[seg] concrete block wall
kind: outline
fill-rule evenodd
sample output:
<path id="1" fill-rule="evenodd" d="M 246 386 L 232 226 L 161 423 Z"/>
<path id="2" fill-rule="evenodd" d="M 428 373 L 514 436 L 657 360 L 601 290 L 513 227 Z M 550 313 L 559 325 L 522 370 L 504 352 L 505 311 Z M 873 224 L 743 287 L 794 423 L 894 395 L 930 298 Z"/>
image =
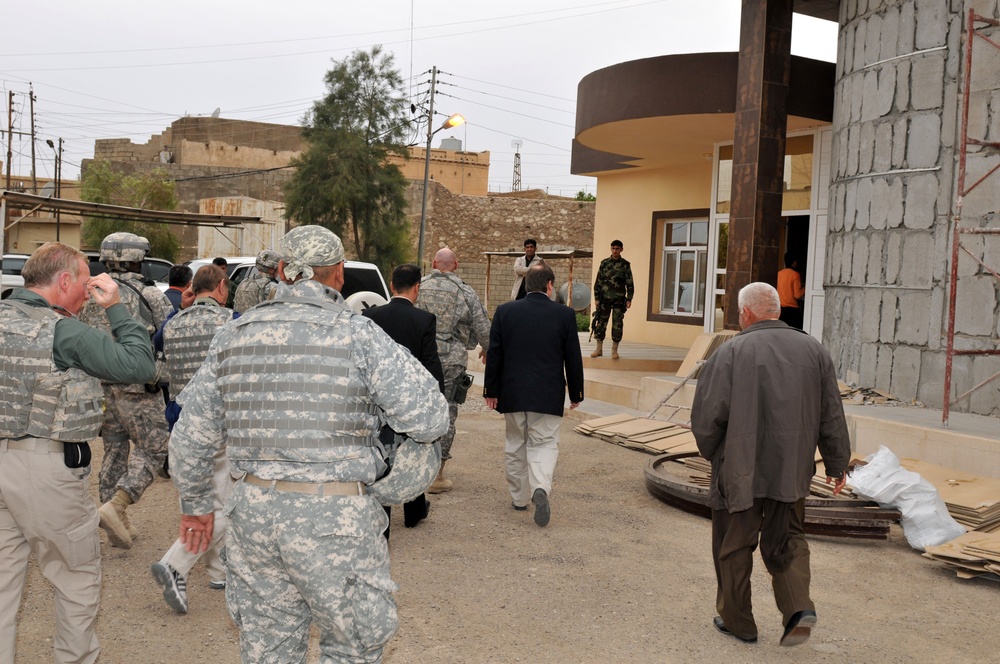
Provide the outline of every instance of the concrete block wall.
<path id="1" fill-rule="evenodd" d="M 961 90 L 966 12 L 972 6 L 982 15 L 998 18 L 998 0 L 843 0 L 841 8 L 835 100 L 830 219 L 826 250 L 824 335 L 841 377 L 865 386 L 888 390 L 899 398 L 942 406 L 951 232 L 961 131 Z M 1000 288 L 976 261 L 964 256 L 960 262 L 956 347 L 963 348 L 996 347 Z M 970 135 L 988 140 L 1000 141 L 1000 51 L 976 47 L 973 71 Z M 1000 175 L 966 199 L 962 225 L 993 226 L 1000 203 Z M 961 393 L 989 374 L 996 358 L 955 358 L 953 378 L 954 395 Z M 957 410 L 1000 415 L 1000 390 L 995 385 L 952 407 Z M 977 257 L 1000 268 L 1000 239 L 989 238 L 968 241 Z M 1000 160 L 994 153 L 970 152 L 968 183 L 973 182 Z"/>

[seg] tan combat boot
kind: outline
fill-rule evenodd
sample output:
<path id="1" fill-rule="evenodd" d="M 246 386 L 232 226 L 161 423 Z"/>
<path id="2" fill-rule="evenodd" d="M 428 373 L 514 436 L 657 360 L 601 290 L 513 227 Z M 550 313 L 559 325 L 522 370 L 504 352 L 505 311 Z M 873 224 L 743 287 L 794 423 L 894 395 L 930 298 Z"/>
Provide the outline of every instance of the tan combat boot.
<path id="1" fill-rule="evenodd" d="M 450 491 L 453 487 L 453 481 L 443 478 L 443 471 L 446 461 L 443 460 L 437 477 L 427 489 L 427 493 L 434 494 L 438 494 Z"/>
<path id="2" fill-rule="evenodd" d="M 613 342 L 612 349 L 612 354 L 611 356 L 613 360 L 617 360 L 621 358 L 620 357 L 618 352 L 619 342 Z"/>
<path id="3" fill-rule="evenodd" d="M 100 517 L 100 527 L 105 530 L 112 546 L 127 549 L 132 548 L 132 539 L 126 514 L 126 509 L 128 505 L 132 504 L 132 500 L 128 493 L 123 490 L 118 490 L 112 499 L 97 509 Z"/>
<path id="4" fill-rule="evenodd" d="M 596 340 L 596 346 L 595 350 L 591 353 L 590 357 L 595 358 L 603 356 L 603 340 Z"/>

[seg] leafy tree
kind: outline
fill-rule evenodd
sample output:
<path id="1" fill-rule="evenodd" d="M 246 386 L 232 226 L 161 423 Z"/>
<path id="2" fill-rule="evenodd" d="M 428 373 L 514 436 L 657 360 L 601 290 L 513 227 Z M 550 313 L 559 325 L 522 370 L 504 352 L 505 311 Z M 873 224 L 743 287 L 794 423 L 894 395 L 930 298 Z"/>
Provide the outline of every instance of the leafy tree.
<path id="1" fill-rule="evenodd" d="M 175 209 L 178 203 L 174 182 L 164 169 L 156 169 L 148 175 L 127 175 L 113 169 L 107 161 L 99 160 L 89 164 L 82 177 L 81 190 L 81 199 L 85 201 L 147 209 L 171 211 Z M 115 232 L 130 232 L 148 238 L 151 248 L 150 255 L 175 261 L 181 249 L 181 243 L 166 224 L 88 217 L 83 224 L 81 238 L 83 245 L 97 248 L 108 234 Z"/>
<path id="2" fill-rule="evenodd" d="M 579 201 L 590 202 L 594 202 L 597 200 L 595 195 L 589 193 L 584 190 L 581 190 L 576 193 L 575 200 Z"/>
<path id="3" fill-rule="evenodd" d="M 359 259 L 376 263 L 385 273 L 392 266 L 408 259 L 412 252 L 405 194 L 408 183 L 397 166 L 388 162 L 389 155 L 409 156 L 404 141 L 409 122 L 400 74 L 394 69 L 393 56 L 376 46 L 369 51 L 358 51 L 333 66 L 325 76 L 327 95 L 315 104 L 304 120 L 308 149 L 291 163 L 298 170 L 285 188 L 285 203 L 288 216 L 300 223 L 322 225 L 352 241 Z"/>

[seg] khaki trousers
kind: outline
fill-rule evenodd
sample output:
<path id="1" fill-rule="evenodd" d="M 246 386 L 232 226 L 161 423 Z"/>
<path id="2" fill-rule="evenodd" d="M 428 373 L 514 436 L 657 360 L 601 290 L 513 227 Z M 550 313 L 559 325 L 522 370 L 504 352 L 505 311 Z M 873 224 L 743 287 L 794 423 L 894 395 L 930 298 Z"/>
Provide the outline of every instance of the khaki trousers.
<path id="1" fill-rule="evenodd" d="M 750 509 L 732 514 L 725 510 L 712 510 L 712 544 L 717 580 L 717 610 L 729 631 L 743 638 L 755 637 L 758 633 L 752 610 L 751 597 L 751 574 L 753 566 L 753 553 L 759 543 L 764 564 L 772 578 L 772 586 L 777 606 L 783 617 L 782 622 L 785 626 L 793 614 L 802 610 L 815 610 L 809 595 L 810 573 L 808 546 L 804 534 L 804 499 L 790 504 L 767 499 L 756 499 Z"/>
<path id="2" fill-rule="evenodd" d="M 51 452 L 42 444 L 38 450 L 12 450 L 2 441 L 0 445 L 0 662 L 15 662 L 16 618 L 26 579 L 29 554 L 34 553 L 41 572 L 55 588 L 56 628 L 54 639 L 54 661 L 58 664 L 90 664 L 97 660 L 99 650 L 95 627 L 99 605 L 101 574 L 97 509 L 87 487 L 91 468 L 68 469 L 65 465 L 63 452 Z"/>
<path id="3" fill-rule="evenodd" d="M 551 494 L 552 480 L 558 456 L 559 432 L 563 416 L 522 411 L 505 414 L 506 427 L 505 458 L 506 478 L 513 503 L 518 506 L 527 506 L 535 489 L 542 488 L 547 494 Z"/>

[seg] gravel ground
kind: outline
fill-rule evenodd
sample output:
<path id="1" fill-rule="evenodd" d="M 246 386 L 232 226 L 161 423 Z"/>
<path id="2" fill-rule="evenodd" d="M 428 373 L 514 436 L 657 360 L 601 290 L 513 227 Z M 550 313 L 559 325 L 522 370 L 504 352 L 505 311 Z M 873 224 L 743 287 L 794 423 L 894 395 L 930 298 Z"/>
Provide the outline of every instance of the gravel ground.
<path id="1" fill-rule="evenodd" d="M 994 618 L 1000 586 L 986 581 L 964 581 L 910 549 L 897 526 L 887 542 L 812 538 L 813 595 L 820 618 L 811 641 L 794 649 L 777 647 L 782 627 L 760 559 L 753 578 L 760 643 L 746 646 L 713 630 L 715 583 L 710 553 L 710 522 L 665 506 L 646 492 L 642 468 L 651 457 L 573 433 L 574 419 L 564 421 L 549 527 L 537 528 L 530 514 L 512 511 L 502 468 L 503 420 L 471 395 L 458 422 L 459 432 L 447 474 L 455 483 L 454 491 L 432 497 L 430 518 L 415 529 L 403 529 L 401 510 L 394 511 L 391 548 L 400 618 L 399 631 L 385 652 L 389 664 L 440 662 L 776 662 L 994 662 L 1000 641 Z M 164 603 L 148 569 L 175 538 L 178 519 L 175 491 L 168 481 L 157 481 L 129 514 L 142 535 L 131 551 L 116 550 L 103 541 L 104 578 L 99 633 L 105 663 L 239 662 L 237 633 L 225 611 L 223 592 L 210 590 L 203 567 L 196 566 L 189 581 L 190 614 L 177 616 Z M 54 616 L 52 589 L 32 565 L 20 614 L 17 663 L 50 662 Z M 319 661 L 314 646 L 309 662 Z"/>

